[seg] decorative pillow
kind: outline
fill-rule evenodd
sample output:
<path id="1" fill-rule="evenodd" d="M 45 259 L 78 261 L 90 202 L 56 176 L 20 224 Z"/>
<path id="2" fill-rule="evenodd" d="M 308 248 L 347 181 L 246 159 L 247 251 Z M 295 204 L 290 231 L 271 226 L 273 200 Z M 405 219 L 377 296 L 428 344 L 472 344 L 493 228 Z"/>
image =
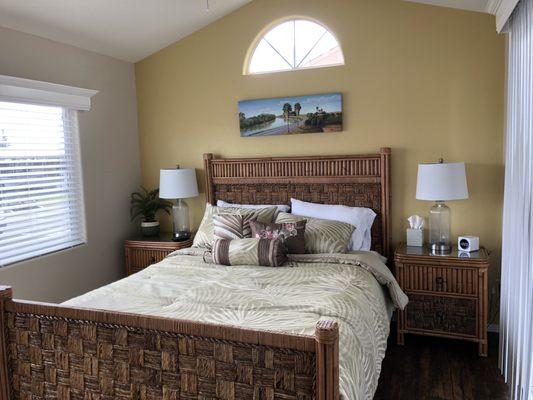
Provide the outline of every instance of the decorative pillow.
<path id="1" fill-rule="evenodd" d="M 252 237 L 256 238 L 273 239 L 278 239 L 282 240 L 289 254 L 305 254 L 305 236 L 306 220 L 301 220 L 303 221 L 284 223 L 273 223 L 267 224 L 255 221 L 250 222 Z"/>
<path id="2" fill-rule="evenodd" d="M 252 237 L 252 230 L 250 225 L 252 221 L 255 221 L 257 217 L 256 212 L 245 215 L 239 214 L 216 214 L 213 216 L 214 234 L 214 239 L 226 239 L 231 240 L 235 239 L 250 238 Z"/>
<path id="3" fill-rule="evenodd" d="M 365 250 L 367 251 L 371 249 L 371 230 L 376 214 L 372 209 L 363 207 L 352 207 L 340 205 L 330 205 L 305 202 L 291 198 L 292 213 L 296 215 L 339 221 L 351 224 L 357 228 L 353 231 L 350 242 L 349 250 Z"/>
<path id="4" fill-rule="evenodd" d="M 199 228 L 195 235 L 193 242 L 193 247 L 210 248 L 214 239 L 214 232 L 213 215 L 218 214 L 225 214 L 256 215 L 258 221 L 266 223 L 272 222 L 277 210 L 275 207 L 259 209 L 248 209 L 225 207 L 221 207 L 213 206 L 208 203 L 201 223 Z"/>
<path id="5" fill-rule="evenodd" d="M 275 240 L 250 238 L 244 239 L 229 240 L 225 239 L 218 239 L 214 241 L 212 251 L 212 258 L 214 263 L 224 265 L 257 265 L 271 267 L 279 267 L 286 261 L 286 257 L 283 243 L 279 240 Z"/>
<path id="6" fill-rule="evenodd" d="M 345 253 L 348 249 L 350 238 L 355 227 L 347 223 L 336 221 L 314 218 L 305 217 L 284 213 L 279 213 L 275 223 L 293 223 L 304 220 L 307 220 L 305 232 L 305 248 L 307 253 Z"/>
<path id="7" fill-rule="evenodd" d="M 217 200 L 217 206 L 220 207 L 231 207 L 236 208 L 253 209 L 257 209 L 275 207 L 280 211 L 283 212 L 289 212 L 291 208 L 287 205 L 282 204 L 280 205 L 262 205 L 240 204 L 235 204 L 226 202 L 222 200 Z"/>

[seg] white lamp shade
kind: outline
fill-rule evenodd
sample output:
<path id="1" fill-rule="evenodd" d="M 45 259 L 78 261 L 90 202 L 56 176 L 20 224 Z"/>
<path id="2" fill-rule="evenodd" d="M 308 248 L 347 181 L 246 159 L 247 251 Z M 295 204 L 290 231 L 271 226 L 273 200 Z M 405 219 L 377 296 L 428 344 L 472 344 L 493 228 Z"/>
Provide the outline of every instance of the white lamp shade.
<path id="1" fill-rule="evenodd" d="M 163 199 L 178 199 L 189 198 L 199 196 L 195 170 L 191 168 L 175 169 L 161 169 L 160 174 L 159 197 Z"/>
<path id="2" fill-rule="evenodd" d="M 446 163 L 424 164 L 419 164 L 418 169 L 417 187 L 416 198 L 420 200 L 442 201 L 467 199 L 469 196 L 468 192 L 465 168 L 465 164 L 462 162 L 458 163 Z"/>

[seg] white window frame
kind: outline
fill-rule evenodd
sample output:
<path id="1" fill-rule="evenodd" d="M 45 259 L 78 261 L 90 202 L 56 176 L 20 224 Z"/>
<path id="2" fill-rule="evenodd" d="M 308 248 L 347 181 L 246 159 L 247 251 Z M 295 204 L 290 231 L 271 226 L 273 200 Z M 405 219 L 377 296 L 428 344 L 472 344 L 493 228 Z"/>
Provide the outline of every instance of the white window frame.
<path id="1" fill-rule="evenodd" d="M 246 55 L 243 68 L 243 75 L 257 75 L 277 73 L 290 72 L 321 68 L 327 68 L 345 65 L 345 58 L 341 43 L 338 38 L 328 26 L 312 18 L 299 16 L 293 16 L 285 18 L 273 22 L 263 29 L 261 31 L 253 41 Z M 331 34 L 336 41 L 340 49 L 343 58 L 343 62 L 317 66 L 305 66 L 287 69 L 256 72 L 250 72 L 250 65 L 255 52 L 262 39 L 272 30 L 284 23 L 291 21 L 300 21 L 298 20 L 311 22 L 320 26 L 326 30 L 330 34 Z"/>
<path id="2" fill-rule="evenodd" d="M 83 238 L 82 242 L 72 245 L 66 240 L 64 246 L 58 245 L 42 251 L 28 252 L 27 256 L 5 264 L 0 264 L 0 267 L 11 265 L 31 259 L 71 248 L 80 244 L 86 243 L 86 222 L 84 202 L 83 183 L 83 175 L 79 145 L 79 129 L 78 124 L 77 111 L 89 111 L 91 107 L 91 97 L 97 94 L 99 91 L 39 81 L 9 76 L 0 75 L 0 101 L 4 102 L 61 107 L 72 113 L 71 118 L 73 129 L 75 147 L 74 151 L 78 153 L 78 170 L 80 185 L 79 193 L 81 204 L 80 203 L 81 224 L 80 228 Z"/>
<path id="3" fill-rule="evenodd" d="M 59 106 L 80 111 L 89 111 L 91 107 L 91 97 L 97 94 L 99 91 L 52 83 L 33 80 L 3 75 L 0 75 L 0 101 L 15 102 L 44 105 Z"/>

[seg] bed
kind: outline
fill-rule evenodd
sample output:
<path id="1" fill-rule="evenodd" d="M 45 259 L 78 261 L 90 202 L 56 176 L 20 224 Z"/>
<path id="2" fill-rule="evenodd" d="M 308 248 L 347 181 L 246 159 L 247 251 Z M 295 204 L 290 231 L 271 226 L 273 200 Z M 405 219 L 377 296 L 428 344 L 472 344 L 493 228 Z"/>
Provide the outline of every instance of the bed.
<path id="1" fill-rule="evenodd" d="M 40 398 L 78 399 L 248 399 L 325 400 L 372 398 L 385 348 L 393 302 L 400 306 L 406 301 L 390 272 L 374 253 L 291 256 L 287 267 L 281 269 L 258 267 L 221 268 L 204 262 L 201 250 L 187 249 L 172 254 L 163 261 L 137 274 L 59 305 L 14 300 L 9 286 L 0 289 L 0 400 Z M 390 149 L 384 147 L 379 154 L 347 156 L 234 159 L 218 159 L 209 153 L 204 156 L 207 200 L 214 205 L 217 200 L 243 204 L 287 204 L 291 197 L 318 203 L 370 207 L 378 214 L 372 228 L 372 249 L 385 257 L 389 255 Z M 343 332 L 339 356 L 339 328 Z"/>

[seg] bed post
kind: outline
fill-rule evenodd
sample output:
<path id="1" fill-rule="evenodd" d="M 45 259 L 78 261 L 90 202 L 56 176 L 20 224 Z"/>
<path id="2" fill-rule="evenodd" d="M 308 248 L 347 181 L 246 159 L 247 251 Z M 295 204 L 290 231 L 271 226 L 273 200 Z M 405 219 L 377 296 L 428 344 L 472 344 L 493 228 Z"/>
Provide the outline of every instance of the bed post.
<path id="1" fill-rule="evenodd" d="M 206 201 L 211 204 L 214 204 L 214 187 L 212 177 L 212 167 L 213 153 L 206 153 L 203 155 L 204 161 L 205 184 L 206 196 Z"/>
<path id="2" fill-rule="evenodd" d="M 8 286 L 0 286 L 0 400 L 10 400 L 10 390 L 8 366 L 7 345 L 7 338 L 5 302 L 12 299 L 12 289 Z"/>
<path id="3" fill-rule="evenodd" d="M 391 148 L 387 147 L 380 148 L 381 162 L 381 197 L 383 200 L 381 205 L 382 215 L 382 227 L 383 255 L 389 259 L 391 252 L 391 237 L 390 214 L 391 183 Z"/>
<path id="4" fill-rule="evenodd" d="M 338 323 L 331 321 L 325 320 L 317 322 L 315 331 L 316 343 L 317 393 L 317 400 L 339 400 L 339 336 Z"/>

